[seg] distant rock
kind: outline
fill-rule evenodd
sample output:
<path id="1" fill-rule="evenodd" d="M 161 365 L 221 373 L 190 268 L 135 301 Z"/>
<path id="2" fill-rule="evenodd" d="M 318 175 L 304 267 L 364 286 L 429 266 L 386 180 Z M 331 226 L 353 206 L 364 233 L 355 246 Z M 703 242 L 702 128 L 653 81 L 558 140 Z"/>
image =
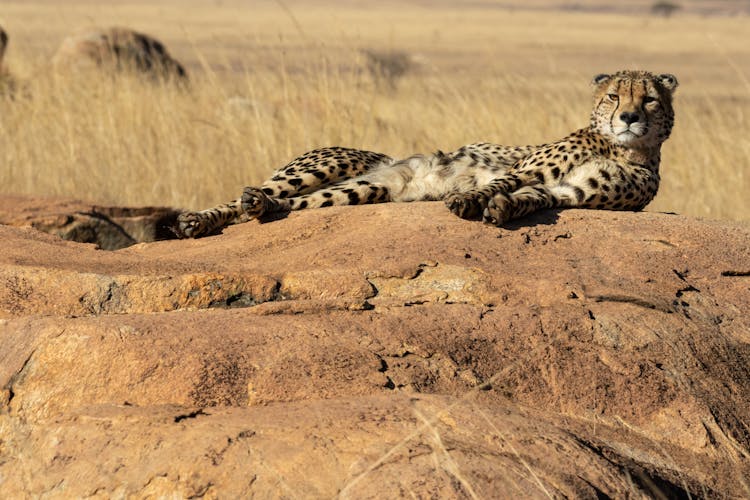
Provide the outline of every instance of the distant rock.
<path id="1" fill-rule="evenodd" d="M 78 70 L 82 69 L 97 68 L 108 72 L 121 71 L 131 71 L 147 75 L 153 78 L 179 81 L 188 79 L 185 68 L 170 55 L 164 44 L 149 35 L 126 28 L 117 27 L 102 29 L 92 29 L 83 31 L 65 38 L 53 58 L 53 65 L 60 71 L 67 71 L 74 68 Z"/>
<path id="2" fill-rule="evenodd" d="M 11 97 L 15 94 L 17 86 L 16 80 L 4 64 L 4 56 L 10 39 L 4 29 L 0 25 L 0 98 L 5 97 Z"/>
<path id="3" fill-rule="evenodd" d="M 329 208 L 296 212 L 279 221 L 231 226 L 220 235 L 194 240 L 160 241 L 107 252 L 23 227 L 0 226 L 0 484 L 7 497 L 51 495 L 82 496 L 329 497 L 585 497 L 744 497 L 750 495 L 750 315 L 750 226 L 661 214 L 573 210 L 542 212 L 505 230 L 455 218 L 440 202 Z M 15 215 L 21 220 L 34 211 L 29 200 Z M 5 221 L 10 218 L 7 200 L 0 203 Z"/>
<path id="4" fill-rule="evenodd" d="M 5 53 L 8 43 L 8 36 L 4 29 L 0 25 L 0 74 L 4 70 L 4 66 L 3 62 Z"/>

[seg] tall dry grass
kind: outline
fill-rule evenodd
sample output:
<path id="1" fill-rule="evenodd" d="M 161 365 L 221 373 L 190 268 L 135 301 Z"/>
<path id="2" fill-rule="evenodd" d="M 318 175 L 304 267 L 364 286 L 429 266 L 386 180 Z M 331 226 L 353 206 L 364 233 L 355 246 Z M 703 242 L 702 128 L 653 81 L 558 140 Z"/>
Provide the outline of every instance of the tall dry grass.
<path id="1" fill-rule="evenodd" d="M 10 4 L 0 20 L 12 37 L 6 58 L 10 69 L 28 80 L 24 92 L 14 100 L 0 101 L 0 192 L 79 197 L 104 203 L 137 205 L 157 204 L 196 209 L 234 198 L 245 185 L 259 184 L 270 172 L 309 148 L 339 144 L 398 155 L 452 149 L 469 142 L 490 141 L 506 144 L 533 144 L 554 140 L 587 123 L 590 103 L 588 81 L 596 73 L 634 67 L 675 73 L 681 81 L 676 103 L 677 125 L 663 152 L 662 188 L 649 209 L 736 220 L 750 218 L 748 167 L 750 155 L 750 49 L 745 48 L 747 18 L 703 18 L 684 15 L 668 19 L 604 14 L 507 11 L 480 4 L 461 10 L 444 3 L 427 10 L 421 7 L 314 5 L 227 3 L 224 7 L 195 0 L 187 5 L 166 1 L 157 6 L 110 4 L 95 8 L 74 4 L 62 12 L 48 4 Z M 87 79 L 54 75 L 47 62 L 64 32 L 85 23 L 112 24 L 112 19 L 160 37 L 192 73 L 189 90 L 150 84 L 131 77 Z M 408 71 L 386 86 L 368 71 L 368 53 L 411 55 Z"/>

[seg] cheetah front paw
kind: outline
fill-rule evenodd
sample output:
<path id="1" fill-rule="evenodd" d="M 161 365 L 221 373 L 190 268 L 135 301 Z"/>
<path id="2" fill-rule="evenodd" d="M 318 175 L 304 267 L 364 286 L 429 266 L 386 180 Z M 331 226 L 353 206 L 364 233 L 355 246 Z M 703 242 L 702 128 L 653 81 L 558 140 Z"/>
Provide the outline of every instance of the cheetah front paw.
<path id="1" fill-rule="evenodd" d="M 470 193 L 456 193 L 449 196 L 445 201 L 446 204 L 450 211 L 456 215 L 464 219 L 478 219 L 482 213 L 486 200 L 482 195 Z"/>
<path id="2" fill-rule="evenodd" d="M 172 230 L 178 238 L 195 238 L 207 234 L 209 229 L 209 220 L 206 215 L 198 212 L 183 212 L 177 218 L 176 223 Z"/>
<path id="3" fill-rule="evenodd" d="M 500 193 L 495 195 L 488 201 L 487 206 L 484 210 L 482 219 L 484 223 L 500 226 L 509 219 L 510 199 L 504 194 Z"/>

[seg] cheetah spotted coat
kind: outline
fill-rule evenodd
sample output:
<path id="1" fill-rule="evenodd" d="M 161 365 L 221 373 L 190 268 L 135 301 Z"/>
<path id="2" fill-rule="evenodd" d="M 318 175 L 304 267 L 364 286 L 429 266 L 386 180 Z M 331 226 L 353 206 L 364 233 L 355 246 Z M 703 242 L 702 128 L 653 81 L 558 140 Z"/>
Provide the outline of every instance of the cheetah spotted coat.
<path id="1" fill-rule="evenodd" d="M 678 83 L 672 74 L 657 75 L 643 71 L 621 71 L 611 75 L 599 75 L 592 81 L 594 102 L 589 126 L 555 142 L 537 146 L 510 147 L 486 143 L 470 144 L 450 153 L 438 152 L 432 155 L 417 155 L 401 160 L 395 160 L 383 154 L 340 147 L 323 148 L 306 153 L 277 171 L 261 187 L 246 187 L 241 198 L 210 209 L 180 214 L 175 231 L 181 237 L 198 237 L 216 232 L 228 224 L 279 212 L 340 205 L 428 200 L 443 200 L 453 213 L 465 219 L 479 219 L 496 226 L 540 209 L 572 207 L 617 210 L 642 210 L 658 191 L 661 144 L 669 137 L 674 121 L 672 98 Z"/>

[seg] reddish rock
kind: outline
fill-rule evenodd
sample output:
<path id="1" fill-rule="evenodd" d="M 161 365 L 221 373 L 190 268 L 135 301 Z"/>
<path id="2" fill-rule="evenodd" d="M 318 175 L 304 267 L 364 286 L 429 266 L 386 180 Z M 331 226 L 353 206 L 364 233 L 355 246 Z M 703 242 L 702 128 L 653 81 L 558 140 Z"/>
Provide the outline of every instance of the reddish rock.
<path id="1" fill-rule="evenodd" d="M 142 207 L 134 208 L 101 206 L 74 200 L 44 199 L 21 196 L 2 196 L 0 200 L 0 223 L 20 227 L 31 227 L 57 236 L 63 239 L 83 243 L 95 243 L 99 249 L 114 250 L 127 247 L 139 242 L 150 242 L 166 239 L 174 239 L 175 236 L 171 229 L 180 211 L 165 207 Z"/>
<path id="2" fill-rule="evenodd" d="M 750 228 L 747 224 L 706 221 L 673 215 L 572 210 L 542 213 L 504 230 L 454 218 L 440 202 L 333 208 L 298 212 L 276 222 L 233 225 L 221 235 L 201 239 L 142 243 L 112 253 L 24 228 L 0 226 L 0 426 L 0 486 L 9 496 L 139 496 L 177 494 L 181 496 L 426 497 L 658 496 L 739 497 L 750 495 L 750 428 L 750 324 L 746 312 L 750 304 Z"/>

